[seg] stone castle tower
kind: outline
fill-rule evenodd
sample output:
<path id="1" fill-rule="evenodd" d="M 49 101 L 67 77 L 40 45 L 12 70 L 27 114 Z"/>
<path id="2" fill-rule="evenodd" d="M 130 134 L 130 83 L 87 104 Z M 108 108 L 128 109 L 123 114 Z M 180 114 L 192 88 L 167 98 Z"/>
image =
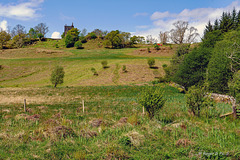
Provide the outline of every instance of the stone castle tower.
<path id="1" fill-rule="evenodd" d="M 64 28 L 65 37 L 67 34 L 67 32 L 73 28 L 74 28 L 73 22 L 71 26 L 69 26 L 65 25 Z"/>

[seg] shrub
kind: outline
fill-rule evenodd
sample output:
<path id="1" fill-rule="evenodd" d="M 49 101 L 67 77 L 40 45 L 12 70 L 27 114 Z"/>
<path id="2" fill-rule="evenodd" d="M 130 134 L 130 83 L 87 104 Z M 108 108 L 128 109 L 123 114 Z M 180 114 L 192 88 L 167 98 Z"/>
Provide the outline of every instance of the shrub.
<path id="1" fill-rule="evenodd" d="M 194 116 L 195 115 L 200 116 L 201 110 L 205 110 L 205 112 L 207 115 L 208 116 L 209 107 L 213 107 L 214 105 L 213 101 L 210 97 L 205 91 L 204 88 L 193 86 L 189 89 L 189 90 L 187 94 L 186 95 L 187 101 L 186 99 L 186 104 L 189 109 L 190 109 Z"/>
<path id="2" fill-rule="evenodd" d="M 152 119 L 157 112 L 164 106 L 166 100 L 164 98 L 164 93 L 161 87 L 157 86 L 158 87 L 150 87 L 146 89 L 142 92 L 138 101 L 145 109 L 148 113 L 150 119 Z"/>
<path id="3" fill-rule="evenodd" d="M 95 68 L 91 68 L 91 70 L 93 73 L 93 75 L 98 76 L 98 74 Z"/>
<path id="4" fill-rule="evenodd" d="M 64 75 L 65 73 L 63 69 L 64 68 L 60 66 L 56 66 L 54 70 L 53 70 L 51 75 L 51 79 L 50 79 L 52 83 L 54 86 L 55 88 L 58 84 L 62 84 L 63 82 Z"/>
<path id="5" fill-rule="evenodd" d="M 151 53 L 149 46 L 147 49 L 148 53 Z"/>
<path id="6" fill-rule="evenodd" d="M 149 58 L 148 60 L 148 64 L 150 68 L 153 68 L 155 64 L 155 59 L 153 58 Z"/>
<path id="7" fill-rule="evenodd" d="M 76 43 L 75 41 L 74 47 L 76 47 L 78 49 L 82 49 L 83 47 L 82 46 L 82 42 L 81 41 L 77 41 Z"/>
<path id="8" fill-rule="evenodd" d="M 59 48 L 59 46 L 56 42 L 55 47 L 58 48 Z"/>
<path id="9" fill-rule="evenodd" d="M 126 65 L 123 65 L 122 70 L 125 74 L 127 71 Z"/>
<path id="10" fill-rule="evenodd" d="M 157 50 L 161 49 L 159 48 L 161 47 L 157 44 L 154 44 L 154 48 Z"/>
<path id="11" fill-rule="evenodd" d="M 108 64 L 107 66 L 108 62 L 104 60 L 104 61 L 101 62 L 102 66 L 104 69 L 108 68 Z"/>

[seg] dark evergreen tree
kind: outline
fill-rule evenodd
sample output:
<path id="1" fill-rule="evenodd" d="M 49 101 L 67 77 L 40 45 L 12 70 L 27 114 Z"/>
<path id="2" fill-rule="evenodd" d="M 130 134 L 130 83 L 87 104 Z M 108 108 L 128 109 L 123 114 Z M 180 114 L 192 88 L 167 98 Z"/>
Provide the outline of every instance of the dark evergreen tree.
<path id="1" fill-rule="evenodd" d="M 216 31 L 214 30 L 219 30 L 220 28 L 219 24 L 219 20 L 217 18 L 214 23 L 213 30 Z"/>

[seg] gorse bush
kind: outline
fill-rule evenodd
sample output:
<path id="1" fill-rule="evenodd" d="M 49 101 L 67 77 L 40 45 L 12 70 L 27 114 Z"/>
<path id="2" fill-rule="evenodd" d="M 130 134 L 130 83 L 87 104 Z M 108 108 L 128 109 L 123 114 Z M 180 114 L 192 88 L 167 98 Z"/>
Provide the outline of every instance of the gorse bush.
<path id="1" fill-rule="evenodd" d="M 146 89 L 142 92 L 138 101 L 145 109 L 148 113 L 150 119 L 152 119 L 157 112 L 163 107 L 166 101 L 164 97 L 164 92 L 162 88 L 158 86 L 156 87 L 150 87 Z"/>
<path id="2" fill-rule="evenodd" d="M 155 63 L 155 59 L 153 58 L 149 58 L 147 61 L 150 68 L 154 67 Z"/>

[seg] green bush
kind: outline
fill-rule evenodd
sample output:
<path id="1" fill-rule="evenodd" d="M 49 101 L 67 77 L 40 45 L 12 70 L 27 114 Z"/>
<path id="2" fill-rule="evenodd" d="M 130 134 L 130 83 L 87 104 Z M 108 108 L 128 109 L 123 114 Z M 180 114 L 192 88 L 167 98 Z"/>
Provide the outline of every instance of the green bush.
<path id="1" fill-rule="evenodd" d="M 108 62 L 104 60 L 104 61 L 101 62 L 103 69 L 109 68 L 108 63 Z"/>
<path id="2" fill-rule="evenodd" d="M 163 107 L 166 101 L 164 97 L 164 92 L 161 87 L 157 86 L 158 87 L 150 87 L 146 89 L 142 92 L 138 101 L 145 109 L 148 113 L 150 119 L 152 119 L 157 112 Z"/>
<path id="3" fill-rule="evenodd" d="M 148 53 L 151 53 L 151 51 L 149 47 L 147 49 Z"/>
<path id="4" fill-rule="evenodd" d="M 122 70 L 125 74 L 127 71 L 126 65 L 123 65 Z"/>
<path id="5" fill-rule="evenodd" d="M 155 59 L 153 58 L 149 58 L 148 60 L 148 64 L 150 68 L 153 68 L 155 64 Z"/>
<path id="6" fill-rule="evenodd" d="M 159 48 L 161 47 L 157 44 L 154 44 L 154 48 L 157 50 L 161 49 Z"/>
<path id="7" fill-rule="evenodd" d="M 76 43 L 75 41 L 74 47 L 76 47 L 76 49 L 82 49 L 83 47 L 82 46 L 82 42 L 81 41 L 77 41 Z"/>
<path id="8" fill-rule="evenodd" d="M 51 75 L 51 79 L 50 79 L 52 83 L 54 86 L 55 88 L 58 84 L 62 84 L 63 82 L 64 75 L 65 73 L 63 67 L 59 66 L 56 66 L 54 70 L 53 70 Z"/>
<path id="9" fill-rule="evenodd" d="M 93 73 L 93 75 L 98 76 L 98 74 L 95 68 L 91 68 L 91 70 Z"/>
<path id="10" fill-rule="evenodd" d="M 186 101 L 186 106 L 190 109 L 193 114 L 199 117 L 201 113 L 201 110 L 205 112 L 206 116 L 208 116 L 208 114 L 210 107 L 214 107 L 214 103 L 213 101 L 207 93 L 204 88 L 193 86 L 188 90 L 188 91 L 186 95 L 187 100 Z"/>

